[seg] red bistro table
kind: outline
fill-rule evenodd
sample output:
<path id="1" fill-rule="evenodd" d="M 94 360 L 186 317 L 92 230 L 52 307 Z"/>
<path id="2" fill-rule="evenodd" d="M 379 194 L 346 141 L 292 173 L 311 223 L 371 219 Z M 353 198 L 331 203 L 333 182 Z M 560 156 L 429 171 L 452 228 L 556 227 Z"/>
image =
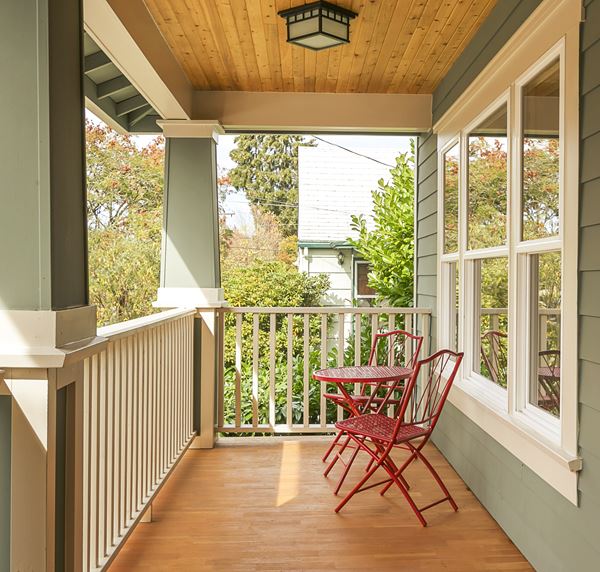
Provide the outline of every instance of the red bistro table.
<path id="1" fill-rule="evenodd" d="M 401 381 L 410 377 L 413 371 L 410 367 L 378 365 L 376 366 L 351 366 L 337 367 L 318 370 L 313 373 L 313 378 L 324 383 L 332 383 L 336 384 L 340 392 L 345 398 L 354 416 L 362 414 L 357 408 L 355 401 L 346 388 L 344 384 L 368 384 L 374 386 L 371 396 L 364 406 L 363 411 L 368 411 L 372 400 L 381 388 L 387 388 L 387 392 L 380 407 L 385 405 Z"/>

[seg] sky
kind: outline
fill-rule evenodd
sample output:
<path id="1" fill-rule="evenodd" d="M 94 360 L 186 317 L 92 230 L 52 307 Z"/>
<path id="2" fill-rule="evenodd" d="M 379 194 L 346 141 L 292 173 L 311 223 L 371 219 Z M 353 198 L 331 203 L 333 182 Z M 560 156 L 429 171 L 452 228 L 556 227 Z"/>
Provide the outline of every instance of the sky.
<path id="1" fill-rule="evenodd" d="M 318 135 L 317 147 L 326 147 L 332 144 L 346 148 L 350 154 L 353 151 L 390 165 L 395 165 L 395 159 L 399 154 L 410 150 L 410 138 L 405 136 L 379 135 Z M 227 225 L 232 228 L 245 228 L 248 232 L 252 232 L 253 228 L 252 216 L 248 202 L 243 195 L 236 193 L 228 196 L 224 203 L 224 209 L 227 215 Z M 228 170 L 235 166 L 229 155 L 235 146 L 234 140 L 236 135 L 220 135 L 217 151 L 218 168 Z"/>

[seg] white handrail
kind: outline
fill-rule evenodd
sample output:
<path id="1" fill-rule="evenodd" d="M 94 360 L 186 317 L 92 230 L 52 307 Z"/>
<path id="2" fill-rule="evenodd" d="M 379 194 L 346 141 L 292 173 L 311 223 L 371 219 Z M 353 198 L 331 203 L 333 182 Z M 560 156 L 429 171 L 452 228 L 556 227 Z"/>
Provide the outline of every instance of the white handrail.
<path id="1" fill-rule="evenodd" d="M 223 381 L 219 386 L 217 418 L 217 431 L 224 433 L 317 433 L 330 431 L 342 412 L 339 407 L 332 415 L 322 394 L 329 389 L 312 379 L 313 370 L 330 365 L 344 365 L 346 355 L 352 354 L 352 364 L 360 364 L 365 358 L 364 352 L 369 350 L 373 333 L 381 327 L 388 329 L 404 329 L 411 332 L 419 330 L 428 336 L 431 310 L 426 308 L 364 307 L 337 307 L 223 307 L 218 310 L 224 318 L 225 328 L 223 343 L 229 353 L 223 352 L 220 374 Z M 371 338 L 361 344 L 360 335 L 367 335 Z M 423 349 L 428 348 L 428 340 Z"/>
<path id="2" fill-rule="evenodd" d="M 369 307 L 322 306 L 324 307 L 224 307 L 220 309 L 226 313 L 239 314 L 332 314 L 347 314 L 351 315 L 358 314 L 430 314 L 431 310 L 427 308 Z"/>
<path id="3" fill-rule="evenodd" d="M 193 315 L 197 312 L 195 308 L 178 308 L 127 321 L 98 328 L 97 335 L 114 341 L 114 340 L 141 332 L 147 329 L 161 325 L 188 315 Z"/>

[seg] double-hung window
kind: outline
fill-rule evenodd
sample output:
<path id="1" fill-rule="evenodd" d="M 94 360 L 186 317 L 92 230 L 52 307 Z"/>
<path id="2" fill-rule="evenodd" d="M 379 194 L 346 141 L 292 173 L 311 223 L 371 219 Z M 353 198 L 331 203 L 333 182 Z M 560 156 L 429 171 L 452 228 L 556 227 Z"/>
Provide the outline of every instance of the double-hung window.
<path id="1" fill-rule="evenodd" d="M 530 22 L 530 32 L 521 36 L 519 45 L 511 46 L 495 66 L 490 66 L 434 128 L 438 134 L 438 345 L 466 353 L 450 401 L 560 492 L 577 503 L 576 472 L 581 466 L 576 447 L 577 385 L 577 157 L 578 145 L 577 118 L 578 28 L 575 20 L 568 22 L 577 3 L 562 0 L 554 12 L 543 15 L 544 22 Z"/>

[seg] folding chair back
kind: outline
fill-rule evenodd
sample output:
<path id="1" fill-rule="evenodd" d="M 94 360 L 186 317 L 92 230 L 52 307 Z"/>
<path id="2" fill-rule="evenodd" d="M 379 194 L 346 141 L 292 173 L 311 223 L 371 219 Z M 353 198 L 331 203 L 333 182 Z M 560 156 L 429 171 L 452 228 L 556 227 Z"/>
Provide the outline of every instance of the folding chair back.
<path id="1" fill-rule="evenodd" d="M 505 386 L 507 378 L 507 353 L 506 344 L 507 334 L 501 331 L 491 330 L 481 335 L 481 355 L 482 361 L 488 371 L 492 381 L 497 384 Z"/>
<path id="2" fill-rule="evenodd" d="M 369 358 L 368 365 L 377 365 L 400 366 L 412 368 L 418 359 L 424 337 L 415 335 L 403 330 L 395 330 L 388 332 L 375 334 L 372 345 Z"/>
<path id="3" fill-rule="evenodd" d="M 393 437 L 395 441 L 404 426 L 412 426 L 426 430 L 426 439 L 431 434 L 438 420 L 463 358 L 463 353 L 457 353 L 450 350 L 441 350 L 436 353 L 424 359 L 417 362 L 412 375 L 405 389 Z M 418 382 L 421 376 L 421 383 Z"/>
<path id="4" fill-rule="evenodd" d="M 544 409 L 553 413 L 560 413 L 560 350 L 544 350 L 539 352 L 540 364 L 538 372 L 538 405 Z"/>

